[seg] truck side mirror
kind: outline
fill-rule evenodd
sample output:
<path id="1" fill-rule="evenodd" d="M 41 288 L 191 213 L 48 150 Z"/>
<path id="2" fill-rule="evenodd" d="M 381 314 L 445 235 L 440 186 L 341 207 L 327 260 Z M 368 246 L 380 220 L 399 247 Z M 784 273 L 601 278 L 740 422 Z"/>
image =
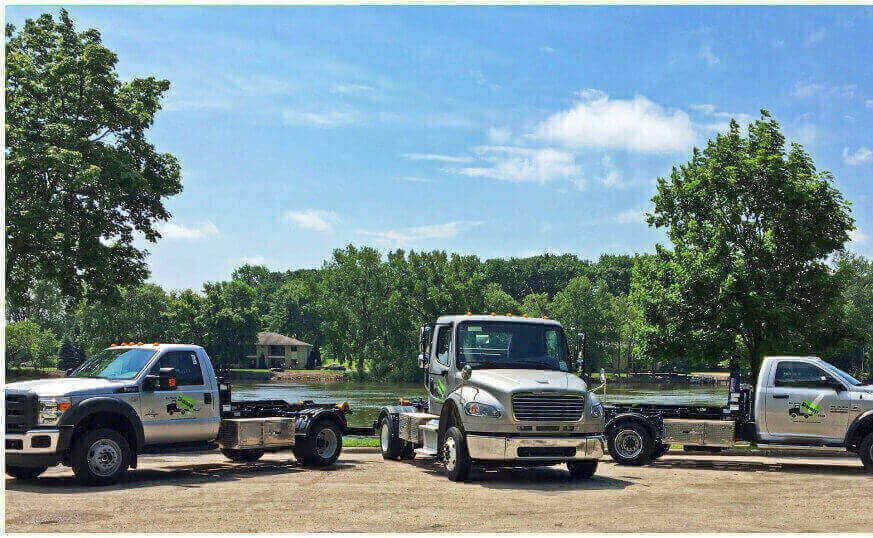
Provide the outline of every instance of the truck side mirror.
<path id="1" fill-rule="evenodd" d="M 422 326 L 420 329 L 419 344 L 420 354 L 427 355 L 427 350 L 429 347 L 430 342 L 431 326 Z"/>
<path id="2" fill-rule="evenodd" d="M 176 378 L 175 368 L 171 367 L 163 367 L 158 370 L 158 375 L 150 374 L 145 377 L 143 388 L 144 391 L 167 391 L 176 390 L 177 381 Z"/>
<path id="3" fill-rule="evenodd" d="M 419 353 L 418 360 L 419 368 L 424 369 L 428 367 L 429 360 L 429 356 L 425 353 L 421 353 L 420 355 Z"/>
<path id="4" fill-rule="evenodd" d="M 472 373 L 472 369 L 470 365 L 468 364 L 463 367 L 463 368 L 461 372 L 461 378 L 466 381 L 470 379 Z"/>

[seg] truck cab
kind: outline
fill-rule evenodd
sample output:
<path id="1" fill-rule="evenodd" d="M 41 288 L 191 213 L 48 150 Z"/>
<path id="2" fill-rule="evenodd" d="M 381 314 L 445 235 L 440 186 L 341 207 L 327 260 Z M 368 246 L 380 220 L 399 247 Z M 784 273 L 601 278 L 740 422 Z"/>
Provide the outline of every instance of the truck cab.
<path id="1" fill-rule="evenodd" d="M 841 446 L 845 444 L 847 431 L 854 421 L 865 413 L 873 411 L 873 386 L 867 385 L 816 356 L 775 356 L 765 358 L 761 368 L 755 392 L 755 421 L 758 439 L 763 442 Z"/>
<path id="2" fill-rule="evenodd" d="M 384 407 L 375 425 L 385 459 L 401 459 L 419 456 L 441 459 L 451 480 L 464 480 L 472 465 L 509 466 L 567 464 L 573 476 L 585 478 L 592 476 L 603 453 L 603 410 L 601 404 L 577 375 L 572 372 L 573 363 L 561 323 L 545 318 L 467 314 L 441 317 L 421 330 L 419 365 L 424 371 L 427 399 L 403 401 L 400 406 Z"/>

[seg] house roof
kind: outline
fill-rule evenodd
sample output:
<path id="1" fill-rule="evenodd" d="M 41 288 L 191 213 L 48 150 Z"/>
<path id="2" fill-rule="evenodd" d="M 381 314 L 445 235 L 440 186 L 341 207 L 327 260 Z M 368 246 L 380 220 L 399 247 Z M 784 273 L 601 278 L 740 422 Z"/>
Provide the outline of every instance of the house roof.
<path id="1" fill-rule="evenodd" d="M 291 345 L 312 347 L 311 344 L 274 332 L 259 332 L 257 336 L 257 345 L 275 345 L 282 346 Z"/>

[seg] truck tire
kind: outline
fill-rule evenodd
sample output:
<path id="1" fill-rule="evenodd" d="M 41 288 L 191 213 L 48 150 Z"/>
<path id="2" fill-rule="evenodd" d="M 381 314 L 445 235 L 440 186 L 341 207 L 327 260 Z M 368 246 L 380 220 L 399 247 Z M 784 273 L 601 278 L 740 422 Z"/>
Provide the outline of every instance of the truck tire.
<path id="1" fill-rule="evenodd" d="M 32 480 L 36 478 L 46 470 L 48 466 L 31 467 L 11 466 L 6 464 L 5 470 L 6 474 L 18 480 Z"/>
<path id="2" fill-rule="evenodd" d="M 617 464 L 638 466 L 647 463 L 653 448 L 651 435 L 644 426 L 631 422 L 626 422 L 611 429 L 608 435 L 608 449 L 612 458 Z"/>
<path id="3" fill-rule="evenodd" d="M 296 456 L 299 452 L 295 451 L 295 456 L 302 465 L 309 467 L 324 467 L 333 464 L 338 458 L 342 449 L 342 432 L 340 428 L 333 420 L 326 419 L 318 422 L 311 426 L 307 436 L 299 440 L 295 447 L 300 446 L 299 454 L 303 457 Z"/>
<path id="4" fill-rule="evenodd" d="M 859 454 L 865 469 L 869 473 L 873 473 L 873 432 L 871 432 L 863 439 L 859 446 Z"/>
<path id="5" fill-rule="evenodd" d="M 379 427 L 380 445 L 383 459 L 387 459 L 396 460 L 401 459 L 403 448 L 402 442 L 397 436 L 393 434 L 390 416 L 384 415 L 380 421 Z"/>
<path id="6" fill-rule="evenodd" d="M 584 480 L 591 479 L 594 475 L 597 469 L 599 463 L 596 459 L 592 461 L 573 461 L 567 462 L 568 471 L 574 480 Z"/>
<path id="7" fill-rule="evenodd" d="M 442 449 L 442 459 L 448 479 L 456 482 L 463 481 L 468 477 L 471 466 L 471 462 L 467 448 L 465 436 L 458 427 L 452 426 L 446 431 Z"/>
<path id="8" fill-rule="evenodd" d="M 222 454 L 233 462 L 244 463 L 254 462 L 258 460 L 263 456 L 264 452 L 263 450 L 250 450 L 228 449 L 221 449 Z"/>
<path id="9" fill-rule="evenodd" d="M 71 463 L 74 473 L 79 481 L 87 485 L 107 485 L 117 483 L 125 476 L 133 458 L 133 453 L 127 440 L 116 430 L 105 428 L 99 428 L 85 433 L 74 442 L 71 453 Z"/>

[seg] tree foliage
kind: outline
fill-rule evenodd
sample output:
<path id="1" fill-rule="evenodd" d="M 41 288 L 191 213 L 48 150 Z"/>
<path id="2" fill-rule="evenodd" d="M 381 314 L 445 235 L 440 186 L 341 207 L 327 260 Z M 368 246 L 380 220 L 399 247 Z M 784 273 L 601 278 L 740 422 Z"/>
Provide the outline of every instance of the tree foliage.
<path id="1" fill-rule="evenodd" d="M 61 10 L 58 21 L 48 14 L 26 21 L 22 29 L 6 26 L 6 283 L 10 302 L 22 306 L 40 299 L 31 295 L 38 281 L 54 282 L 62 295 L 117 300 L 120 287 L 141 282 L 148 274 L 144 252 L 133 245 L 135 232 L 153 243 L 160 237 L 155 224 L 170 217 L 162 200 L 181 191 L 180 168 L 174 156 L 158 152 L 146 136 L 170 82 L 149 77 L 122 82 L 116 72 L 117 55 L 102 45 L 100 33 L 93 28 L 78 34 L 66 10 Z"/>
<path id="2" fill-rule="evenodd" d="M 711 140 L 703 151 L 695 149 L 690 161 L 674 168 L 670 178 L 659 178 L 653 213 L 648 216 L 649 225 L 666 228 L 673 250 L 658 247 L 656 260 L 643 265 L 635 291 L 647 320 L 657 329 L 653 335 L 655 345 L 668 345 L 671 350 L 693 355 L 706 354 L 740 359 L 756 375 L 764 354 L 790 351 L 800 343 L 808 344 L 806 331 L 834 299 L 835 279 L 825 260 L 844 246 L 853 227 L 848 201 L 833 187 L 831 174 L 817 170 L 810 156 L 796 143 L 788 148 L 778 123 L 764 110 L 760 118 L 749 127 L 748 136 L 742 136 L 738 124 L 732 120 L 729 131 Z"/>

